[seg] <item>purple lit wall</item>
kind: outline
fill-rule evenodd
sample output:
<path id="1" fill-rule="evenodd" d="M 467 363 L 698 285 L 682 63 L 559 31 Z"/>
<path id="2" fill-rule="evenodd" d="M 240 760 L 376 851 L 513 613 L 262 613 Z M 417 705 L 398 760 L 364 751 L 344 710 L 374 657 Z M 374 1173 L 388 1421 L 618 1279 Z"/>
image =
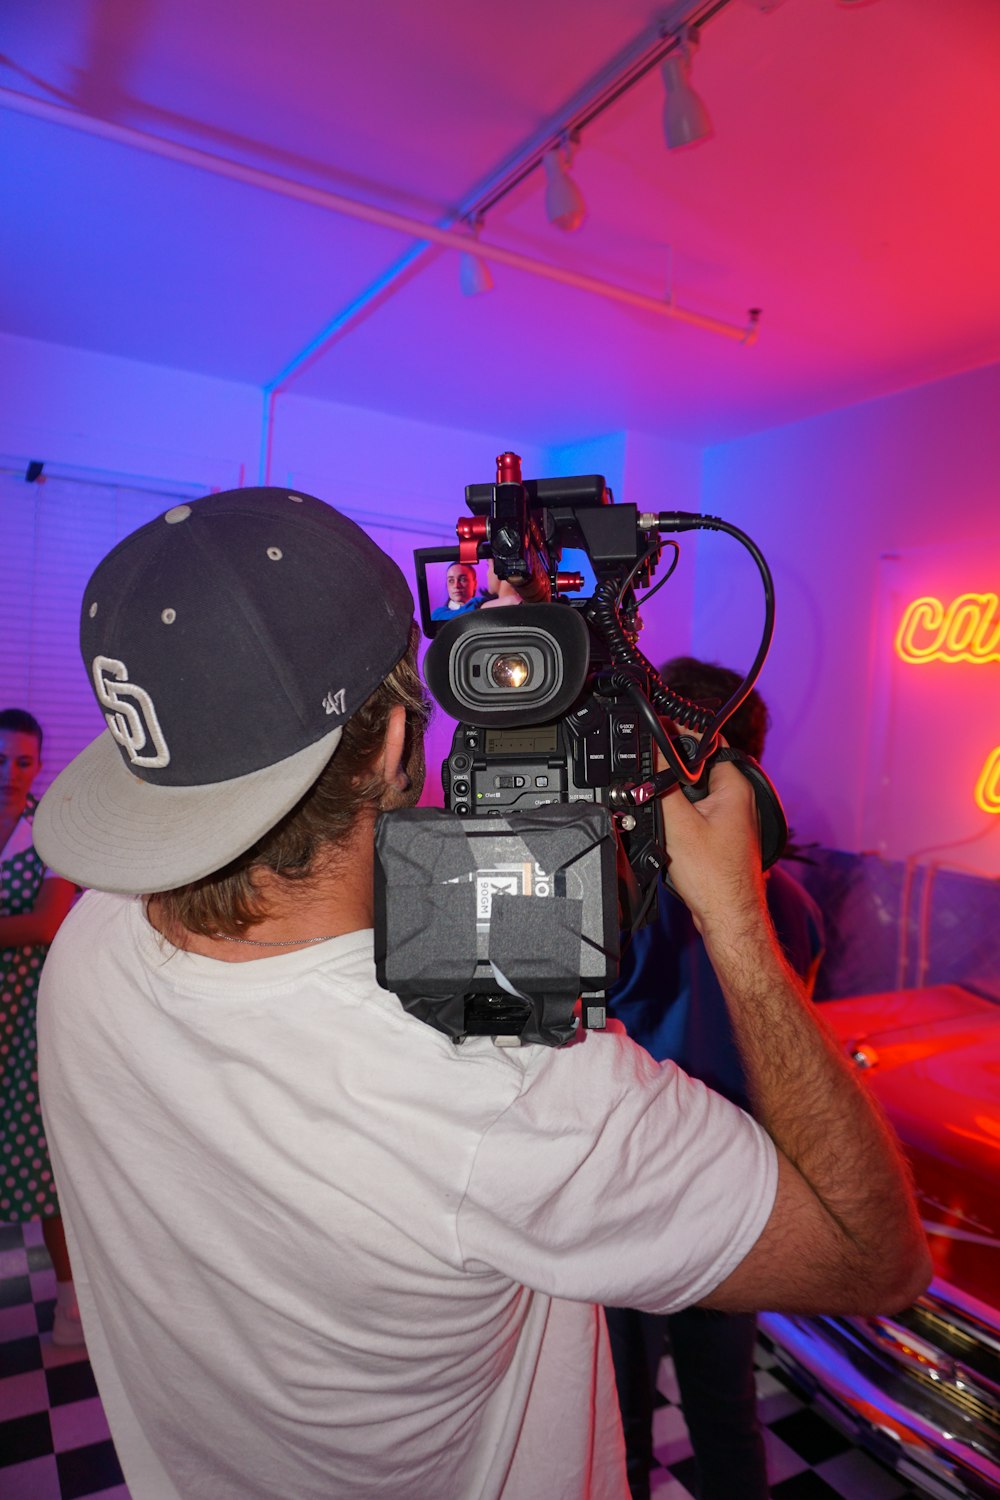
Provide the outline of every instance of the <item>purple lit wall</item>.
<path id="1" fill-rule="evenodd" d="M 935 580 L 934 553 L 940 553 L 940 590 L 999 590 L 1000 569 L 1000 365 L 991 367 L 706 451 L 702 507 L 748 529 L 761 546 L 775 574 L 778 612 L 774 646 L 760 683 L 774 716 L 767 764 L 787 801 L 798 836 L 841 849 L 873 848 L 894 858 L 981 830 L 983 838 L 950 851 L 958 864 L 1000 875 L 1000 818 L 974 808 L 969 765 L 957 766 L 952 749 L 960 739 L 975 746 L 975 760 L 1000 742 L 1000 662 L 970 668 L 962 702 L 952 696 L 958 685 L 949 668 L 924 668 L 925 709 L 918 731 L 898 738 L 889 765 L 872 770 L 868 746 L 893 706 L 884 697 L 885 668 L 894 651 L 878 609 L 884 559 L 926 549 L 921 581 Z M 698 653 L 738 664 L 748 659 L 744 625 L 756 588 L 743 561 L 713 545 L 700 551 L 693 630 Z M 897 826 L 889 846 L 879 850 L 879 827 L 864 812 L 880 789 L 870 784 L 874 774 L 891 776 L 893 800 L 909 809 L 905 848 Z M 967 544 L 963 568 L 956 572 L 952 557 L 958 544 Z"/>
<path id="2" fill-rule="evenodd" d="M 316 492 L 347 508 L 407 569 L 413 546 L 448 541 L 469 481 L 489 478 L 495 452 L 517 446 L 527 475 L 604 471 L 618 498 L 645 509 L 702 509 L 743 526 L 761 546 L 776 575 L 778 630 L 761 685 L 774 713 L 768 761 L 800 838 L 848 850 L 878 846 L 879 831 L 867 815 L 873 792 L 868 750 L 885 707 L 878 679 L 892 644 L 879 636 L 879 592 L 886 554 L 942 553 L 941 589 L 959 585 L 944 563 L 959 543 L 982 548 L 983 572 L 962 587 L 996 591 L 999 528 L 1000 365 L 707 450 L 635 432 L 582 435 L 579 443 L 546 449 L 520 441 L 516 433 L 474 433 L 291 396 L 280 399 L 273 444 L 273 480 Z M 4 650 L 0 697 L 37 703 L 44 715 L 87 688 L 76 656 L 63 660 L 75 628 L 75 603 L 95 554 L 175 494 L 256 482 L 261 423 L 261 393 L 250 387 L 25 340 L 1 338 L 0 443 L 8 521 L 6 566 L 0 609 Z M 649 608 L 642 644 L 653 661 L 690 650 L 737 667 L 750 663 L 762 612 L 755 572 L 733 544 L 712 535 L 684 545 L 679 571 Z M 941 827 L 967 828 L 970 777 L 946 775 L 948 738 L 957 733 L 1000 745 L 1000 662 L 978 668 L 969 702 L 942 722 L 930 674 L 920 756 L 907 754 L 906 735 L 890 768 L 894 798 L 906 806 L 911 848 L 881 850 L 899 858 L 937 839 Z M 44 538 L 45 489 L 23 485 L 16 466 L 31 457 L 79 481 L 72 535 L 60 528 L 59 577 L 67 618 L 45 632 L 43 657 L 32 666 L 24 643 L 56 559 Z M 981 815 L 976 869 L 1000 872 L 1000 816 Z M 148 501 L 121 498 L 113 515 L 102 487 L 152 495 Z M 431 760 L 441 758 L 451 727 L 440 719 L 431 742 Z M 85 731 L 75 719 L 58 746 L 63 760 Z"/>
<path id="3" fill-rule="evenodd" d="M 91 568 L 118 538 L 183 497 L 257 481 L 262 406 L 260 393 L 250 387 L 81 351 L 0 335 L 0 464 L 7 529 L 0 569 L 0 699 L 33 709 L 49 733 L 45 768 L 38 790 L 101 728 L 75 645 L 79 600 Z M 495 455 L 513 441 L 510 434 L 469 433 L 291 396 L 279 400 L 272 460 L 272 480 L 327 497 L 355 518 L 400 563 L 413 586 L 413 547 L 454 541 L 454 521 L 464 509 L 464 485 L 493 476 Z M 428 799 L 439 800 L 437 767 L 452 730 L 439 714 L 429 737 Z M 21 477 L 29 457 L 46 461 L 46 484 L 26 485 Z M 541 449 L 520 443 L 526 474 L 547 472 Z"/>

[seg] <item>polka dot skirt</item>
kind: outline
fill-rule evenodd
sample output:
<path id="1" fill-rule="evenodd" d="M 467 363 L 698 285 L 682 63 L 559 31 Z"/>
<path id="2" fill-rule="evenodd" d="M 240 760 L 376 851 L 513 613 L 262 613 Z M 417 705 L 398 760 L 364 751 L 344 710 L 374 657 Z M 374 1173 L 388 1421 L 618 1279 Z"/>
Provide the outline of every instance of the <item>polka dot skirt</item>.
<path id="1" fill-rule="evenodd" d="M 0 949 L 0 1221 L 25 1221 L 59 1213 L 39 1104 L 36 1029 L 36 1004 L 40 973 L 47 949 L 44 945 Z M 46 871 L 42 861 L 32 847 L 0 863 L 0 915 L 20 915 L 32 908 Z M 35 805 L 31 798 L 28 810 L 29 821 Z"/>

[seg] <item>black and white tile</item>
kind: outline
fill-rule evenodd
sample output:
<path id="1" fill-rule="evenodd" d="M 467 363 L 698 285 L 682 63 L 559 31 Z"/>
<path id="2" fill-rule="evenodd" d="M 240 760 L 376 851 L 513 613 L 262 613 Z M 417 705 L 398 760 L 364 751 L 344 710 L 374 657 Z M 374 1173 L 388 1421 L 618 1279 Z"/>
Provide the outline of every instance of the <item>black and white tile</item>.
<path id="1" fill-rule="evenodd" d="M 85 1348 L 58 1348 L 50 1341 L 55 1302 L 55 1276 L 42 1242 L 40 1224 L 0 1225 L 0 1495 L 6 1500 L 129 1500 Z"/>
<path id="2" fill-rule="evenodd" d="M 766 1453 L 772 1500 L 910 1500 L 920 1493 L 856 1446 L 787 1385 L 784 1374 L 763 1342 L 757 1348 L 756 1385 Z M 661 1361 L 658 1382 L 660 1403 L 653 1416 L 654 1454 L 657 1464 L 651 1476 L 651 1500 L 690 1500 L 694 1490 L 694 1463 L 670 1355 Z"/>

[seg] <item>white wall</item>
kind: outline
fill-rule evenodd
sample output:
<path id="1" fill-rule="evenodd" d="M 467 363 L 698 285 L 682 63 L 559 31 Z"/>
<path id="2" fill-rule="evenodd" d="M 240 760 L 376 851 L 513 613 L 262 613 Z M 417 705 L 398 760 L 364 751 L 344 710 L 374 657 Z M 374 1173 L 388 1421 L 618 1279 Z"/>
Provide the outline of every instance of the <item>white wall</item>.
<path id="1" fill-rule="evenodd" d="M 39 458 L 52 467 L 215 488 L 259 483 L 263 400 L 257 388 L 110 356 L 0 334 L 0 452 L 6 459 Z M 314 483 L 317 493 L 347 509 L 396 514 L 411 524 L 426 515 L 432 523 L 450 525 L 464 509 L 464 484 L 493 478 L 495 455 L 516 441 L 516 435 L 477 434 L 298 397 L 293 393 L 277 397 L 272 431 L 271 483 Z M 520 444 L 526 474 L 544 472 L 544 453 L 536 445 Z"/>
<path id="2" fill-rule="evenodd" d="M 847 849 L 860 849 L 867 759 L 866 740 L 873 727 L 872 684 L 892 643 L 875 637 L 876 603 L 882 554 L 1000 539 L 1000 364 L 709 450 L 705 456 L 702 508 L 743 526 L 760 545 L 775 575 L 778 610 L 774 648 L 759 683 L 775 718 L 766 760 L 800 837 Z M 752 571 L 721 539 L 701 543 L 693 632 L 697 653 L 738 667 L 749 660 L 758 617 Z M 971 731 L 970 724 L 941 723 L 929 674 L 924 742 L 937 737 L 936 776 L 900 765 L 912 811 L 912 849 L 927 842 L 922 825 L 928 797 L 940 798 L 948 788 L 948 736 Z M 975 733 L 1000 737 L 1000 665 L 980 670 L 968 713 L 984 720 Z M 1000 817 L 982 824 L 988 842 L 1000 846 Z M 988 856 L 1000 872 L 1000 848 Z"/>
<path id="3" fill-rule="evenodd" d="M 700 511 L 702 452 L 696 447 L 633 431 L 618 431 L 549 449 L 547 474 L 603 473 L 617 502 L 635 504 L 640 511 L 684 510 Z M 692 534 L 680 539 L 681 556 L 675 573 L 642 613 L 643 627 L 639 642 L 640 649 L 657 666 L 669 657 L 690 653 L 698 547 Z M 667 548 L 653 584 L 663 577 L 672 555 Z"/>
<path id="4" fill-rule="evenodd" d="M 761 684 L 775 717 L 767 760 L 800 837 L 850 849 L 862 847 L 867 768 L 866 741 L 873 727 L 872 684 L 886 643 L 874 639 L 882 554 L 1000 538 L 1000 365 L 705 451 L 634 432 L 598 435 L 548 450 L 519 442 L 516 434 L 476 434 L 288 396 L 278 397 L 273 426 L 271 478 L 318 493 L 355 515 L 409 571 L 413 545 L 450 541 L 466 483 L 491 479 L 497 452 L 518 447 L 527 476 L 603 471 L 619 499 L 647 509 L 705 510 L 743 526 L 761 546 L 776 576 L 778 632 Z M 258 482 L 263 398 L 255 388 L 5 336 L 0 339 L 0 465 L 16 470 L 34 457 L 80 481 L 80 504 L 97 518 L 99 479 L 118 494 L 114 516 L 100 523 L 123 535 L 133 511 L 166 495 Z M 689 650 L 738 668 L 750 664 L 762 616 L 756 574 L 734 542 L 711 535 L 682 541 L 680 568 L 649 607 L 641 645 L 654 662 Z M 7 478 L 7 518 L 8 564 L 0 597 L 0 631 L 16 645 L 24 628 L 26 578 L 10 552 L 14 533 L 31 544 L 25 508 L 38 506 L 44 490 Z M 978 689 L 1000 744 L 1000 665 L 977 676 Z M 65 595 L 78 597 L 93 559 L 81 549 L 76 580 L 69 552 L 59 560 Z M 12 679 L 17 650 L 0 657 L 0 699 L 20 701 L 29 678 Z M 913 847 L 919 847 L 927 791 L 913 772 Z M 430 754 L 439 758 L 451 734 L 447 722 L 438 723 Z M 928 736 L 936 728 L 933 697 L 928 697 Z M 60 696 L 49 682 L 44 707 Z"/>
<path id="5" fill-rule="evenodd" d="M 703 453 L 698 448 L 630 431 L 627 440 L 623 498 L 637 505 L 639 511 L 701 511 Z M 690 654 L 696 581 L 699 572 L 700 542 L 692 532 L 677 536 L 680 553 L 676 570 L 643 612 L 644 628 L 638 645 L 656 667 L 671 657 Z M 665 548 L 654 584 L 662 577 L 671 560 L 671 548 Z"/>
<path id="6" fill-rule="evenodd" d="M 74 349 L 0 335 L 0 459 L 8 517 L 6 557 L 0 594 L 0 632 L 7 648 L 0 656 L 0 707 L 13 704 L 35 710 L 50 734 L 44 785 L 99 727 L 75 646 L 77 604 L 92 567 L 115 540 L 170 505 L 175 497 L 259 482 L 263 404 L 260 392 L 250 387 Z M 496 455 L 513 444 L 521 451 L 526 475 L 548 473 L 546 454 L 512 435 L 476 434 L 288 396 L 278 397 L 272 426 L 271 478 L 278 484 L 292 483 L 331 501 L 360 521 L 413 579 L 412 548 L 455 541 L 454 521 L 465 512 L 464 484 L 493 479 Z M 429 758 L 440 756 L 450 739 L 450 726 L 440 715 L 429 741 Z M 48 481 L 42 485 L 24 485 L 19 478 L 30 458 L 45 462 Z M 57 592 L 47 589 L 55 534 L 60 537 Z M 33 667 L 26 642 L 32 617 L 42 630 Z M 432 801 L 440 794 L 435 772 L 427 789 Z M 68 705 L 64 728 L 51 722 Z M 44 586 L 45 606 L 37 607 Z"/>
<path id="7" fill-rule="evenodd" d="M 190 483 L 203 488 L 224 488 L 254 481 L 259 443 L 260 395 L 249 387 L 80 350 L 0 334 L 0 454 L 6 459 L 34 458 L 61 467 L 166 483 Z"/>

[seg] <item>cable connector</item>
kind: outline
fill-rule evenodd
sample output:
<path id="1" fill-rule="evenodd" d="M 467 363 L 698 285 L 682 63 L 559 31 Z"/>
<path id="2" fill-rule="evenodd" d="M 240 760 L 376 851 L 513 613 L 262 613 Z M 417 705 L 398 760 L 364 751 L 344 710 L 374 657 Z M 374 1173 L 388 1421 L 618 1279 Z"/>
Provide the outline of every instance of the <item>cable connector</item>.
<path id="1" fill-rule="evenodd" d="M 679 512 L 659 512 L 656 518 L 657 528 L 662 531 L 684 531 L 694 529 L 725 530 L 730 532 L 734 530 L 719 517 L 705 514 L 677 511 Z"/>

